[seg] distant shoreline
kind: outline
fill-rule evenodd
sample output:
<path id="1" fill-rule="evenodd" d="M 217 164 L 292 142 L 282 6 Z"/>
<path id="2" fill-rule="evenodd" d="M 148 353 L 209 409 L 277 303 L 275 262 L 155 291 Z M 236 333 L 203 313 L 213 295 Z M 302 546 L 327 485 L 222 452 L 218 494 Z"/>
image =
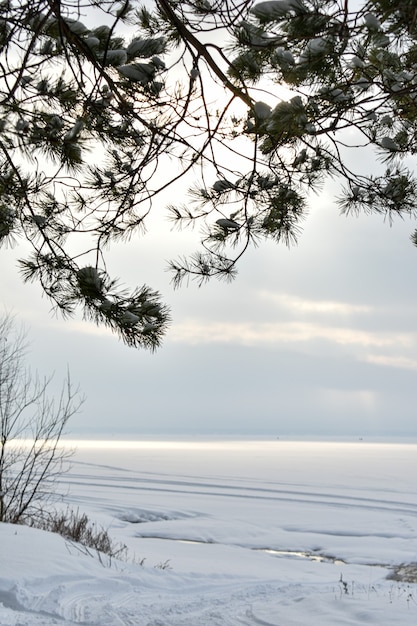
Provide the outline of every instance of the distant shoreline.
<path id="1" fill-rule="evenodd" d="M 105 436 L 101 434 L 88 436 L 82 435 L 73 435 L 62 438 L 60 443 L 86 448 L 147 448 L 151 447 L 160 448 L 185 447 L 185 448 L 200 447 L 256 446 L 261 444 L 269 446 L 293 444 L 337 444 L 390 445 L 417 445 L 417 436 L 412 437 L 400 436 L 395 437 L 391 436 L 378 437 L 372 436 L 355 437 L 317 436 L 286 436 L 274 437 L 250 435 L 246 436 L 226 435 L 155 435 L 130 436 L 124 435 Z"/>

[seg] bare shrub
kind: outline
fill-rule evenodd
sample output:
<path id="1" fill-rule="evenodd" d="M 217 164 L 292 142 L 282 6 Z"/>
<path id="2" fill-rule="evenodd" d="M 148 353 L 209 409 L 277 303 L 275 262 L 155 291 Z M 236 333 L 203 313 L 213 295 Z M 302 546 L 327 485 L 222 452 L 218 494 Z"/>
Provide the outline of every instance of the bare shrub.
<path id="1" fill-rule="evenodd" d="M 93 549 L 110 557 L 125 560 L 127 553 L 127 546 L 112 539 L 107 530 L 90 521 L 86 513 L 81 513 L 77 510 L 68 509 L 64 511 L 54 511 L 38 516 L 29 522 L 29 525 L 44 530 L 56 533 L 68 540 L 78 543 L 87 548 Z"/>
<path id="2" fill-rule="evenodd" d="M 63 383 L 59 396 L 55 398 L 50 396 L 49 390 L 52 377 L 42 378 L 30 371 L 26 366 L 27 341 L 25 331 L 17 329 L 13 318 L 9 315 L 4 315 L 0 320 L 0 522 L 20 523 L 34 518 L 55 497 L 57 480 L 67 468 L 67 460 L 73 452 L 59 444 L 70 416 L 77 412 L 83 400 L 80 396 L 78 389 L 74 390 L 68 373 Z"/>

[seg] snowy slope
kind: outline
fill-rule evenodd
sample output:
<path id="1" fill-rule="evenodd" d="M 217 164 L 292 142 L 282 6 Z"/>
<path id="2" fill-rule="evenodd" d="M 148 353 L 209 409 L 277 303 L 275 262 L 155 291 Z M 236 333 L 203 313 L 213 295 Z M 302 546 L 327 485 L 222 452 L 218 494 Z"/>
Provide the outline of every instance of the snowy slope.
<path id="1" fill-rule="evenodd" d="M 278 626 L 372 624 L 382 626 L 417 624 L 417 585 L 387 579 L 397 564 L 417 561 L 417 496 L 413 486 L 417 468 L 417 446 L 330 448 L 313 444 L 307 449 L 280 445 L 279 451 L 260 443 L 248 448 L 230 447 L 202 450 L 194 447 L 129 450 L 80 450 L 66 482 L 70 489 L 66 500 L 109 529 L 111 536 L 128 544 L 130 555 L 146 562 L 121 562 L 98 556 L 55 535 L 30 528 L 0 524 L 0 626 L 40 626 L 84 624 L 106 626 L 215 626 L 262 625 Z"/>

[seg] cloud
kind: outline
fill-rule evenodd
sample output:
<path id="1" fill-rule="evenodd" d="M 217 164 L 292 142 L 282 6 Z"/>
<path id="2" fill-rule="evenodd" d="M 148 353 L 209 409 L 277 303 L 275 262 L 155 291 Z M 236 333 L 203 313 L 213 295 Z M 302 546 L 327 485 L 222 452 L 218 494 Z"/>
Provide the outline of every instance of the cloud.
<path id="1" fill-rule="evenodd" d="M 388 367 L 392 367 L 402 369 L 417 370 L 417 360 L 412 358 L 401 356 L 377 355 L 367 355 L 364 360 L 369 363 Z"/>
<path id="2" fill-rule="evenodd" d="M 321 340 L 340 345 L 355 345 L 365 347 L 409 347 L 416 344 L 416 335 L 412 333 L 386 332 L 380 333 L 339 326 L 331 326 L 308 322 L 279 322 L 275 323 L 229 322 L 224 323 L 198 319 L 188 319 L 181 323 L 174 325 L 169 334 L 170 341 L 196 345 L 214 343 L 247 345 L 247 346 L 297 343 Z"/>
<path id="3" fill-rule="evenodd" d="M 361 305 L 337 301 L 308 299 L 284 293 L 276 293 L 267 291 L 263 291 L 259 294 L 261 298 L 274 301 L 281 307 L 288 309 L 294 312 L 305 313 L 330 314 L 346 316 L 361 313 L 371 314 L 373 310 L 371 306 Z"/>
<path id="4" fill-rule="evenodd" d="M 336 414 L 342 409 L 346 412 L 346 409 L 353 411 L 370 412 L 374 412 L 378 406 L 378 393 L 372 390 L 366 390 L 324 389 L 319 389 L 316 395 L 320 404 Z"/>

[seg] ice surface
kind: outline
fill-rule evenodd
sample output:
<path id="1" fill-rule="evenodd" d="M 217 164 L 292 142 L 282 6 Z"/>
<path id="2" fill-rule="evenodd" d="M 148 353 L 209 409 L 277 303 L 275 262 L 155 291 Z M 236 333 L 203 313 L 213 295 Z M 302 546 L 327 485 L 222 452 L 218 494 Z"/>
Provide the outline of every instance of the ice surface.
<path id="1" fill-rule="evenodd" d="M 134 562 L 103 561 L 58 536 L 25 527 L 0 524 L 0 626 L 41 626 L 84 624 L 107 626 L 215 626 L 262 625 L 283 626 L 369 624 L 380 626 L 417 624 L 417 584 L 387 578 L 399 565 L 417 562 L 417 495 L 414 483 L 417 472 L 417 444 L 336 443 L 268 441 L 244 442 L 151 442 L 106 445 L 80 444 L 71 470 L 62 484 L 66 504 L 88 513 L 90 519 L 107 528 L 111 537 L 127 545 Z"/>

